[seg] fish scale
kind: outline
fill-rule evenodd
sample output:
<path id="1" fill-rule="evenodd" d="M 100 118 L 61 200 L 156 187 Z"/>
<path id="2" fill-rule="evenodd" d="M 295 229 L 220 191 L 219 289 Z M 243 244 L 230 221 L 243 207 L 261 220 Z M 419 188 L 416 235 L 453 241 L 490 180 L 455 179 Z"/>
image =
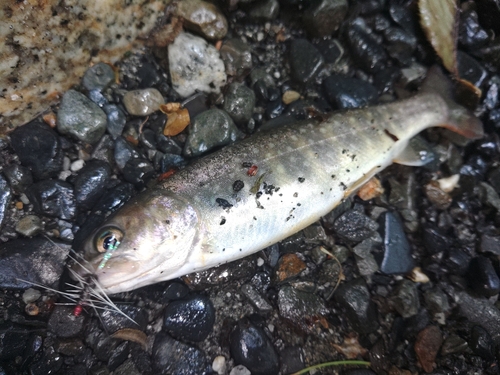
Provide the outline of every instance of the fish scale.
<path id="1" fill-rule="evenodd" d="M 282 240 L 315 222 L 396 159 L 403 163 L 410 154 L 406 146 L 412 137 L 428 127 L 443 126 L 472 138 L 482 137 L 482 125 L 475 117 L 448 97 L 449 83 L 439 70 L 433 68 L 422 92 L 409 99 L 373 107 L 337 112 L 320 122 L 311 120 L 257 134 L 196 161 L 189 166 L 135 197 L 111 217 L 84 244 L 86 267 L 75 270 L 81 275 L 91 272 L 106 293 L 117 293 L 202 270 L 244 257 Z M 243 181 L 244 187 L 235 193 L 233 186 L 236 181 Z M 112 249 L 106 247 L 117 240 L 120 246 Z"/>

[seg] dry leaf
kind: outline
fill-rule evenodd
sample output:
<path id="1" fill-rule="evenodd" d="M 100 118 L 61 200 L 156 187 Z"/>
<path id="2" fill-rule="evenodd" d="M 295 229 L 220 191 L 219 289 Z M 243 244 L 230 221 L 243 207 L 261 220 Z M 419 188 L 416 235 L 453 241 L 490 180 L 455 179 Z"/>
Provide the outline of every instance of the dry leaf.
<path id="1" fill-rule="evenodd" d="M 455 0 L 419 0 L 420 23 L 429 41 L 437 54 L 442 59 L 444 67 L 456 77 L 458 77 L 457 58 L 457 51 L 458 10 Z"/>
<path id="2" fill-rule="evenodd" d="M 176 112 L 168 114 L 168 119 L 163 132 L 165 136 L 174 136 L 182 132 L 190 123 L 190 118 L 188 110 L 184 108 L 179 110 Z"/>

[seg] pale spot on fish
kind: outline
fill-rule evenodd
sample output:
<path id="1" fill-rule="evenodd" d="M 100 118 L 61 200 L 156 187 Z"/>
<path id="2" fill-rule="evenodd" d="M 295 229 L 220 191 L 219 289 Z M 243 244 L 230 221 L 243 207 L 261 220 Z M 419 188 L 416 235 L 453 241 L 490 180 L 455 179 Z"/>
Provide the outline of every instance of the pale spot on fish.
<path id="1" fill-rule="evenodd" d="M 296 141 L 298 140 L 298 137 L 295 135 L 291 135 L 290 138 L 291 140 Z"/>

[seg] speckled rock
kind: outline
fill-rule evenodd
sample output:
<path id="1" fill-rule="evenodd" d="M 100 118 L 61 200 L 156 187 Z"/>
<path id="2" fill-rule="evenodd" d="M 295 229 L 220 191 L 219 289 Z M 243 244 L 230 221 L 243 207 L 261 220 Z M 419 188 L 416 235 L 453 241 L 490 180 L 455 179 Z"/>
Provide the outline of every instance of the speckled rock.
<path id="1" fill-rule="evenodd" d="M 238 38 L 230 38 L 232 39 L 225 40 L 220 50 L 220 54 L 225 66 L 226 72 L 227 75 L 240 77 L 251 70 L 252 66 L 252 57 L 250 47 Z"/>
<path id="2" fill-rule="evenodd" d="M 64 94 L 57 116 L 57 128 L 60 133 L 70 135 L 83 142 L 94 143 L 98 141 L 104 133 L 106 129 L 107 118 L 105 113 L 96 104 L 91 101 L 84 95 L 74 90 L 69 90 Z"/>
<path id="3" fill-rule="evenodd" d="M 63 219 L 72 219 L 75 214 L 76 207 L 73 189 L 73 186 L 66 182 L 58 180 L 44 180 L 28 188 L 26 194 L 33 205 L 36 212 L 40 214 Z"/>
<path id="4" fill-rule="evenodd" d="M 225 98 L 223 109 L 229 114 L 236 124 L 246 124 L 251 119 L 253 112 L 256 100 L 254 91 L 242 84 L 232 83 L 228 88 Z"/>
<path id="5" fill-rule="evenodd" d="M 38 216 L 34 215 L 27 215 L 18 221 L 15 228 L 16 231 L 26 237 L 30 237 L 35 235 L 39 233 L 43 230 L 43 225 L 42 221 Z"/>
<path id="6" fill-rule="evenodd" d="M 128 113 L 132 115 L 139 116 L 145 116 L 151 114 L 159 109 L 161 104 L 165 103 L 164 99 L 161 93 L 157 89 L 151 88 L 146 89 L 129 91 L 125 94 L 123 98 L 123 103 Z"/>
<path id="7" fill-rule="evenodd" d="M 227 32 L 228 25 L 224 14 L 212 3 L 200 0 L 183 0 L 177 4 L 176 15 L 182 17 L 184 21 L 183 26 L 187 29 L 198 33 L 210 40 L 223 39 Z"/>
<path id="8" fill-rule="evenodd" d="M 114 82 L 115 78 L 115 73 L 112 67 L 105 63 L 99 63 L 87 69 L 82 79 L 82 83 L 84 87 L 88 90 L 98 90 L 100 91 L 104 89 Z"/>
<path id="9" fill-rule="evenodd" d="M 174 42 L 168 46 L 169 66 L 173 88 L 183 97 L 187 97 L 198 91 L 219 93 L 221 88 L 226 82 L 226 76 L 224 64 L 217 50 L 203 39 L 188 33 L 182 32 L 177 37 Z"/>
<path id="10" fill-rule="evenodd" d="M 235 141 L 243 135 L 236 127 L 232 119 L 225 111 L 216 108 L 204 112 L 196 116 L 189 128 L 189 135 L 186 142 L 184 150 L 184 155 L 189 156 L 198 156 L 207 151 L 215 147 L 225 145 Z"/>

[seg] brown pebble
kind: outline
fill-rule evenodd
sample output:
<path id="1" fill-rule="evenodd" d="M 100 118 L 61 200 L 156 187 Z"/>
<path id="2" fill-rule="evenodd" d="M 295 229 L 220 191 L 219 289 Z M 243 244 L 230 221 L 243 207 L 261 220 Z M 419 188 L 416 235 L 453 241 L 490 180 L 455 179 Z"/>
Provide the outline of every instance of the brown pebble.
<path id="1" fill-rule="evenodd" d="M 181 108 L 181 104 L 178 102 L 171 102 L 164 104 L 160 105 L 160 109 L 163 113 L 168 114 L 175 112 L 176 112 Z"/>
<path id="2" fill-rule="evenodd" d="M 427 327 L 418 333 L 414 347 L 418 360 L 425 372 L 430 373 L 436 367 L 435 360 L 443 341 L 443 338 L 440 329 L 436 326 L 432 325 Z"/>
<path id="3" fill-rule="evenodd" d="M 375 177 L 373 177 L 361 187 L 357 194 L 362 200 L 367 201 L 371 199 L 375 198 L 383 194 L 384 190 L 379 179 Z"/>
<path id="4" fill-rule="evenodd" d="M 46 113 L 48 114 L 43 115 L 43 121 L 52 128 L 55 128 L 57 124 L 56 122 L 57 120 L 56 115 L 52 112 Z"/>
<path id="5" fill-rule="evenodd" d="M 39 314 L 39 309 L 37 305 L 33 303 L 28 303 L 25 308 L 25 312 L 29 315 L 31 316 L 35 316 Z"/>
<path id="6" fill-rule="evenodd" d="M 282 281 L 292 277 L 297 276 L 301 272 L 306 269 L 306 264 L 295 254 L 286 254 L 281 257 L 279 261 L 277 273 L 279 281 Z"/>
<path id="7" fill-rule="evenodd" d="M 443 210 L 448 209 L 452 202 L 452 197 L 447 193 L 441 190 L 439 183 L 436 181 L 432 181 L 425 185 L 424 190 L 427 197 L 437 208 Z"/>
<path id="8" fill-rule="evenodd" d="M 15 204 L 15 205 L 18 210 L 22 210 L 24 206 L 23 202 L 21 201 L 17 201 Z"/>

